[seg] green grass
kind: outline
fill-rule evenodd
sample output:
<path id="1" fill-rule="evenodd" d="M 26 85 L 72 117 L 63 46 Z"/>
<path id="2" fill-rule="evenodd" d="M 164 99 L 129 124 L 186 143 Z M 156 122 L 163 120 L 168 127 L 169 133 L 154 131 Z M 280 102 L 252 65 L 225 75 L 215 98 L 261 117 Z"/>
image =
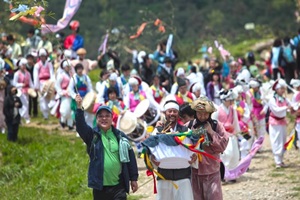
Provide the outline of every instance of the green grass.
<path id="1" fill-rule="evenodd" d="M 0 135 L 0 196 L 2 200 L 13 199 L 41 199 L 45 200 L 52 199 L 92 199 L 92 190 L 87 187 L 87 173 L 89 160 L 87 155 L 85 146 L 82 141 L 74 136 L 60 136 L 54 130 L 51 135 L 44 130 L 32 128 L 21 127 L 19 131 L 19 140 L 15 143 L 11 143 L 6 140 L 6 135 Z M 139 199 L 142 197 L 133 195 L 129 199 Z"/>

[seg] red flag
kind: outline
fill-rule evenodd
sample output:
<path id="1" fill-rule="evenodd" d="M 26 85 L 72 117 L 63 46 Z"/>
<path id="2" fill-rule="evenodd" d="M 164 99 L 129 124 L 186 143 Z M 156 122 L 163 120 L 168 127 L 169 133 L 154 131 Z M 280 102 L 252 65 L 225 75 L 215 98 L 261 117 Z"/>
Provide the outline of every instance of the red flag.
<path id="1" fill-rule="evenodd" d="M 130 39 L 134 39 L 139 37 L 141 35 L 147 24 L 145 21 L 144 23 L 142 23 L 138 29 L 136 34 L 131 36 L 130 35 Z"/>

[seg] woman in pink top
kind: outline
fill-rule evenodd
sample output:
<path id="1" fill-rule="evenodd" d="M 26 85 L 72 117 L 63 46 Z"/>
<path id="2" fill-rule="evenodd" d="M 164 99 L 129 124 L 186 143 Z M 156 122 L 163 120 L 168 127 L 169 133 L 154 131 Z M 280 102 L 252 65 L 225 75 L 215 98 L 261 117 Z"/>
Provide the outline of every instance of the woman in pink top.
<path id="1" fill-rule="evenodd" d="M 30 123 L 29 110 L 29 102 L 28 89 L 30 88 L 34 88 L 34 86 L 31 78 L 31 74 L 27 71 L 26 67 L 27 63 L 27 59 L 23 58 L 21 58 L 18 62 L 19 69 L 14 75 L 13 81 L 13 85 L 20 90 L 21 90 L 22 95 L 21 93 L 20 99 L 22 103 L 22 107 L 20 110 L 20 115 L 26 120 L 26 124 Z"/>
<path id="2" fill-rule="evenodd" d="M 283 161 L 284 151 L 284 143 L 285 145 L 287 134 L 286 136 L 287 126 L 286 115 L 288 110 L 290 109 L 290 104 L 287 99 L 283 96 L 286 90 L 286 82 L 282 79 L 278 79 L 273 85 L 272 89 L 275 91 L 274 98 L 271 98 L 269 102 L 270 113 L 269 122 L 269 132 L 272 150 L 274 157 L 276 168 L 286 167 Z"/>
<path id="3" fill-rule="evenodd" d="M 239 148 L 238 143 L 237 134 L 240 133 L 240 128 L 238 120 L 238 116 L 237 112 L 233 107 L 234 100 L 235 96 L 232 90 L 222 90 L 220 93 L 220 98 L 222 102 L 218 109 L 214 114 L 212 117 L 220 122 L 223 126 L 226 132 L 230 135 L 229 138 L 228 144 L 225 150 L 221 155 L 221 159 L 225 167 L 225 169 L 229 170 L 233 169 L 239 164 L 240 156 Z"/>
<path id="4" fill-rule="evenodd" d="M 216 120 L 212 120 L 211 114 L 216 111 L 212 101 L 205 97 L 200 97 L 200 98 L 192 102 L 191 108 L 196 111 L 196 119 L 193 120 L 190 128 L 193 130 L 199 129 L 200 127 L 204 127 L 207 131 L 208 136 L 210 139 L 209 145 L 203 147 L 206 152 L 210 154 L 216 158 L 219 158 L 221 153 L 224 151 L 227 145 L 228 141 L 229 134 L 224 130 L 224 128 L 220 122 Z M 220 163 L 217 161 L 202 155 L 202 160 L 197 162 L 192 168 L 192 186 L 194 198 L 196 200 L 223 200 L 222 193 L 221 183 L 220 168 Z M 199 137 L 197 138 L 193 136 L 192 140 L 197 141 Z M 190 126 L 190 122 L 185 125 Z"/>

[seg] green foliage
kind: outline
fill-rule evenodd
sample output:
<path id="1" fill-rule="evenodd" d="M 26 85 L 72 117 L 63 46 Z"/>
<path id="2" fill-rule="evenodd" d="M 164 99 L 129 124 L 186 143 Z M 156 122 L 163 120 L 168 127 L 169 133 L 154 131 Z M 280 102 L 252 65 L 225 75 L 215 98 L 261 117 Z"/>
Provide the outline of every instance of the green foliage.
<path id="1" fill-rule="evenodd" d="M 58 135 L 58 132 L 52 131 L 51 135 L 46 130 L 31 128 L 21 127 L 19 131 L 19 140 L 15 143 L 11 143 L 6 140 L 6 135 L 0 135 L 0 144 L 1 148 L 0 155 L 0 189 L 1 199 L 5 200 L 12 199 L 41 199 L 45 200 L 56 199 L 92 199 L 92 190 L 87 187 L 88 157 L 86 153 L 86 148 L 82 141 L 74 136 L 64 136 Z M 135 200 L 142 197 L 134 195 L 128 199 Z"/>

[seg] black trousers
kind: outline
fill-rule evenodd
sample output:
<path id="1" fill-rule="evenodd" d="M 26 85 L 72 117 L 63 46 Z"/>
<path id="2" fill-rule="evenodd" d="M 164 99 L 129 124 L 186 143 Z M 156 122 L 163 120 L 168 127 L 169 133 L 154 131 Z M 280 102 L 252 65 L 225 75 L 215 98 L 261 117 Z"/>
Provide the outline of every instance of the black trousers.
<path id="1" fill-rule="evenodd" d="M 13 141 L 13 142 L 17 141 L 18 138 L 18 134 L 19 124 L 12 124 L 11 122 L 7 122 L 6 120 L 7 129 L 8 131 L 7 136 L 7 140 L 9 141 Z"/>
<path id="2" fill-rule="evenodd" d="M 38 97 L 32 98 L 30 95 L 29 98 L 29 114 L 32 118 L 32 116 L 36 117 L 38 114 Z"/>
<path id="3" fill-rule="evenodd" d="M 105 186 L 104 185 L 103 190 L 99 190 L 93 189 L 93 194 L 94 200 L 127 200 L 126 191 L 123 185 L 119 184 L 115 186 Z"/>

